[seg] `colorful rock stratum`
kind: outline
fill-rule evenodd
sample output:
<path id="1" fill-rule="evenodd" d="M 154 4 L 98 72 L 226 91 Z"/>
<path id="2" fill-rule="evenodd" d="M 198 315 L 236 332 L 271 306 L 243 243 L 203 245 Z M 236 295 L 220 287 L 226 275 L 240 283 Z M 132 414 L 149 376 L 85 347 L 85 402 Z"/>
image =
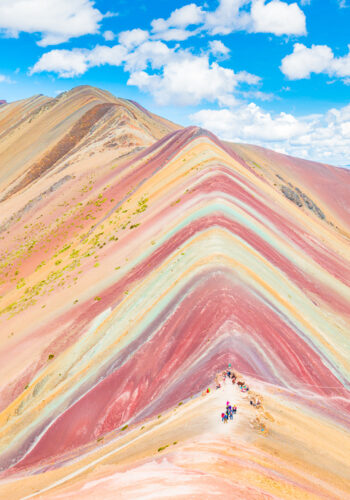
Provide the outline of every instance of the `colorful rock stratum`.
<path id="1" fill-rule="evenodd" d="M 349 398 L 350 310 L 350 171 L 286 156 L 254 146 L 224 143 L 208 131 L 194 127 L 182 128 L 153 114 L 136 104 L 91 87 L 78 87 L 53 99 L 41 95 L 0 106 L 0 305 L 1 336 L 0 353 L 0 499 L 212 499 L 223 495 L 230 499 L 350 499 L 350 402 Z M 228 382 L 216 390 L 215 376 L 229 365 L 251 389 L 246 394 Z M 232 422 L 223 425 L 220 414 L 227 398 L 239 408 Z M 254 392 L 262 403 L 257 408 L 249 403 Z"/>

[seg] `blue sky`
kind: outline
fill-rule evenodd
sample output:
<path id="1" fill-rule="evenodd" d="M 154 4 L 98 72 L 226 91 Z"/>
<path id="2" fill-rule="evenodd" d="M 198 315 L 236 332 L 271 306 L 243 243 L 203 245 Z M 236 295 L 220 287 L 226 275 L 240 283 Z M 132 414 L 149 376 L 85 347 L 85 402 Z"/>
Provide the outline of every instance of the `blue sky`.
<path id="1" fill-rule="evenodd" d="M 117 96 L 136 100 L 149 109 L 183 125 L 197 124 L 210 129 L 223 139 L 258 144 L 280 151 L 315 160 L 342 165 L 350 165 L 350 29 L 350 7 L 345 0 L 226 0 L 190 1 L 156 0 L 114 0 L 0 0 L 0 31 L 1 35 L 0 98 L 10 101 L 41 93 L 53 96 L 76 85 L 88 84 L 107 89 Z"/>

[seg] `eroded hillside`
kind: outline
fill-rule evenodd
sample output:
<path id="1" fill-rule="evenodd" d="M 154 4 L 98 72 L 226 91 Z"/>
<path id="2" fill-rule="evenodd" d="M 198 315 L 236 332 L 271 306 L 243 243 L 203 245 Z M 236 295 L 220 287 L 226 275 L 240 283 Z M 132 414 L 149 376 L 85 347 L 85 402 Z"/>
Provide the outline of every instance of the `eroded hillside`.
<path id="1" fill-rule="evenodd" d="M 299 160 L 251 146 L 226 144 L 207 131 L 195 127 L 181 128 L 132 103 L 91 87 L 81 87 L 53 99 L 38 96 L 0 108 L 1 208 L 0 316 L 2 336 L 0 347 L 1 412 L 0 457 L 2 472 L 0 496 L 15 498 L 115 498 L 115 493 L 140 498 L 156 488 L 161 498 L 170 498 L 173 490 L 192 498 L 208 498 L 234 491 L 244 498 L 345 498 L 348 488 L 349 360 L 350 273 L 349 250 L 349 172 L 332 167 Z M 229 365 L 251 389 L 246 394 L 225 381 L 218 390 L 215 378 Z M 228 397 L 238 402 L 237 416 L 230 428 L 220 421 L 220 409 Z M 256 409 L 250 402 L 255 390 L 263 404 Z"/>

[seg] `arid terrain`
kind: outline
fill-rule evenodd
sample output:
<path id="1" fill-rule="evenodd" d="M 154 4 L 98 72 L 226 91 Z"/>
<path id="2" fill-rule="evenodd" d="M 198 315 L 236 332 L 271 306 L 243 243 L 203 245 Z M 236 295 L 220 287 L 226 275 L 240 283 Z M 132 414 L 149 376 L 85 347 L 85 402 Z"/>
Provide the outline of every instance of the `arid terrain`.
<path id="1" fill-rule="evenodd" d="M 85 85 L 51 98 L 41 95 L 0 106 L 0 499 L 209 499 L 218 497 L 248 499 L 350 499 L 350 391 L 350 170 L 290 157 L 255 146 L 222 142 L 209 131 L 194 127 L 184 128 L 151 113 L 138 104 Z M 237 405 L 237 414 L 226 425 L 220 419 L 227 400 Z M 250 389 L 244 392 L 227 377 L 216 377 L 229 367 Z M 249 404 L 255 396 L 261 404 Z"/>

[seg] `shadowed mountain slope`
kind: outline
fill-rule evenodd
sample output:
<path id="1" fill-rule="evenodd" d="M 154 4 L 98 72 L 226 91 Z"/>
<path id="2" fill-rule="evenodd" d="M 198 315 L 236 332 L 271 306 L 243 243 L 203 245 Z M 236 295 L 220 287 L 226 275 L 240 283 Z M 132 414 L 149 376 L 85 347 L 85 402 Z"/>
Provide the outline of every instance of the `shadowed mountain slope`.
<path id="1" fill-rule="evenodd" d="M 0 129 L 2 158 L 7 158 L 8 168 L 1 162 L 1 213 L 0 316 L 2 336 L 0 347 L 0 433 L 1 497 L 22 498 L 108 498 L 145 497 L 156 490 L 159 498 L 173 498 L 172 490 L 189 498 L 214 498 L 217 492 L 250 498 L 344 498 L 348 491 L 349 361 L 350 277 L 349 238 L 349 173 L 336 168 L 295 159 L 252 146 L 223 143 L 210 132 L 196 127 L 181 128 L 146 111 L 141 106 L 89 87 L 79 87 L 53 100 L 41 96 L 5 106 Z M 215 391 L 215 376 L 231 363 L 265 404 L 258 410 L 248 403 L 251 396 L 226 385 Z M 234 426 L 222 428 L 219 410 L 229 396 L 240 402 Z M 208 396 L 200 395 L 208 387 L 213 387 Z"/>
<path id="2" fill-rule="evenodd" d="M 136 104 L 122 99 L 117 99 L 109 93 L 92 87 L 82 86 L 61 94 L 56 98 L 51 99 L 41 95 L 4 106 L 1 111 L 0 120 L 0 142 L 1 180 L 6 184 L 2 187 L 6 197 L 24 188 L 59 165 L 63 168 L 78 160 L 76 153 L 80 153 L 80 160 L 88 158 L 104 150 L 103 162 L 114 159 L 116 150 L 121 155 L 149 145 L 177 127 L 169 122 L 148 112 Z"/>

